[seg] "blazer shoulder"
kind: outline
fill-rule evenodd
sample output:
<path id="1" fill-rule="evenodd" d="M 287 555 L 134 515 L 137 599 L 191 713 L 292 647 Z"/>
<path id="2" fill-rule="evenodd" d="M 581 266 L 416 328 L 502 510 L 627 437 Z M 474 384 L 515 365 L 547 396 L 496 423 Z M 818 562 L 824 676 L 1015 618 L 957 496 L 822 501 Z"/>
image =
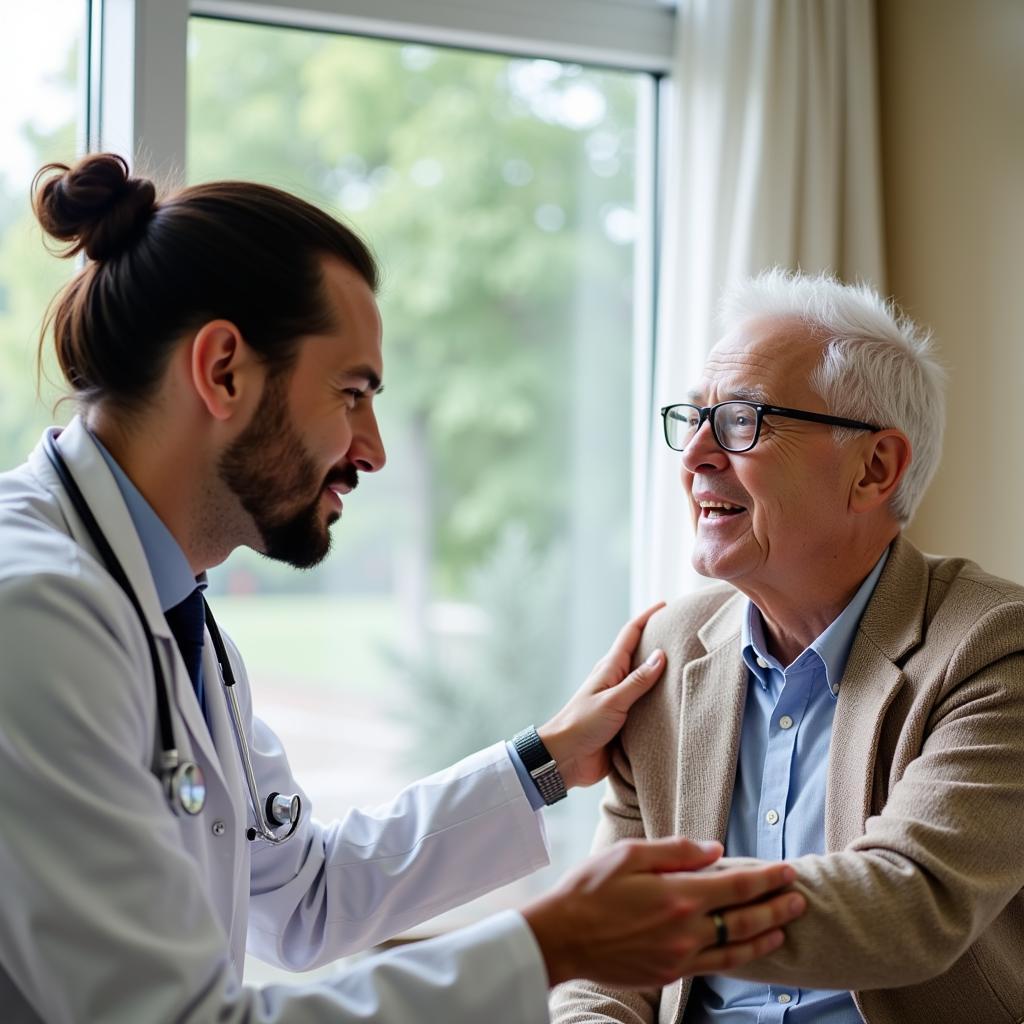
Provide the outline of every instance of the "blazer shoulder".
<path id="1" fill-rule="evenodd" d="M 940 604 L 950 601 L 979 608 L 1008 604 L 1024 605 L 1024 586 L 986 571 L 969 559 L 925 555 L 930 581 L 930 604 Z"/>
<path id="2" fill-rule="evenodd" d="M 687 659 L 704 654 L 704 647 L 698 638 L 698 633 L 732 600 L 740 596 L 733 586 L 715 582 L 695 592 L 676 599 L 658 612 L 650 619 L 645 630 L 641 646 L 641 653 L 644 658 L 652 649 L 660 647 L 670 654 L 683 654 Z"/>
<path id="3" fill-rule="evenodd" d="M 928 646 L 945 648 L 952 677 L 968 676 L 1005 657 L 1024 653 L 1024 587 L 1012 581 L 988 573 L 972 561 L 961 558 L 939 558 L 928 556 L 929 586 L 925 617 Z"/>

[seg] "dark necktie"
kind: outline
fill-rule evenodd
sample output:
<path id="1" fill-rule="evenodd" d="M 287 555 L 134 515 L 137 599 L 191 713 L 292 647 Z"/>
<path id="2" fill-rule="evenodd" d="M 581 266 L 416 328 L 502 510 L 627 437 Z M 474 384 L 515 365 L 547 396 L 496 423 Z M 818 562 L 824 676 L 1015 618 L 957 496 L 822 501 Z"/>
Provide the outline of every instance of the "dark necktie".
<path id="1" fill-rule="evenodd" d="M 173 634 L 195 690 L 200 707 L 205 712 L 202 660 L 204 641 L 205 614 L 203 597 L 200 589 L 196 588 L 185 599 L 165 612 L 165 616 Z"/>

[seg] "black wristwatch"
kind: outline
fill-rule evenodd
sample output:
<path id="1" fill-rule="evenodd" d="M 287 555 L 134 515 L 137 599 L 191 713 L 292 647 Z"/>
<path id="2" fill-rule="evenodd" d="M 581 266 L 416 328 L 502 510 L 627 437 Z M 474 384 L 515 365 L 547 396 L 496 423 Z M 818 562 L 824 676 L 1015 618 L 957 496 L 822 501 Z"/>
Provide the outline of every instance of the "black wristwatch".
<path id="1" fill-rule="evenodd" d="M 539 736 L 535 727 L 531 726 L 516 734 L 511 741 L 526 768 L 537 787 L 546 805 L 554 804 L 568 795 L 565 784 L 557 765 Z"/>

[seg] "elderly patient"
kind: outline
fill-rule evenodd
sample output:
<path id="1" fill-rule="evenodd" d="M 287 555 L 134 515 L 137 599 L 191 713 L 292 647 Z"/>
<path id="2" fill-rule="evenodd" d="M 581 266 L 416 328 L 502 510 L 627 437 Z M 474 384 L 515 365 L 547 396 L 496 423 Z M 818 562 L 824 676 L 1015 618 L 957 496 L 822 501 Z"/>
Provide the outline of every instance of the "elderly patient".
<path id="1" fill-rule="evenodd" d="M 722 335 L 686 402 L 663 409 L 666 441 L 681 454 L 681 475 L 695 529 L 693 566 L 721 583 L 669 606 L 649 621 L 639 658 L 659 646 L 669 655 L 663 682 L 636 706 L 620 740 L 595 842 L 602 847 L 621 837 L 686 835 L 724 841 L 728 856 L 791 861 L 810 906 L 778 952 L 730 977 L 711 976 L 638 995 L 574 983 L 555 991 L 555 1022 L 640 1021 L 916 1024 L 1016 1024 L 1024 1016 L 1024 590 L 961 558 L 924 556 L 902 535 L 939 461 L 944 415 L 942 379 L 925 336 L 867 289 L 775 271 L 746 283 L 726 298 Z M 983 410 L 1005 430 L 1018 424 L 1017 410 Z M 972 495 L 976 516 L 999 495 Z M 962 422 L 982 410 L 957 409 Z"/>

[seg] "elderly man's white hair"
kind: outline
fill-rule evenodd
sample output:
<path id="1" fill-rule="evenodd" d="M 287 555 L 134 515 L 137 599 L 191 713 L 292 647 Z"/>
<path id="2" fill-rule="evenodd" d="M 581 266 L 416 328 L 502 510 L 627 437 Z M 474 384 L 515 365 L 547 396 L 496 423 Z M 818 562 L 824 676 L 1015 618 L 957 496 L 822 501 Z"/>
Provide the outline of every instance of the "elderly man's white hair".
<path id="1" fill-rule="evenodd" d="M 945 373 L 933 355 L 931 336 L 865 284 L 848 285 L 827 274 L 811 276 L 776 268 L 742 282 L 725 292 L 719 316 L 723 330 L 729 334 L 750 319 L 766 317 L 799 320 L 824 341 L 823 358 L 811 375 L 810 385 L 823 399 L 831 414 L 900 429 L 911 440 L 912 462 L 890 501 L 892 511 L 902 525 L 909 523 L 940 461 L 945 417 Z M 833 428 L 839 444 L 858 433 L 846 428 Z"/>

